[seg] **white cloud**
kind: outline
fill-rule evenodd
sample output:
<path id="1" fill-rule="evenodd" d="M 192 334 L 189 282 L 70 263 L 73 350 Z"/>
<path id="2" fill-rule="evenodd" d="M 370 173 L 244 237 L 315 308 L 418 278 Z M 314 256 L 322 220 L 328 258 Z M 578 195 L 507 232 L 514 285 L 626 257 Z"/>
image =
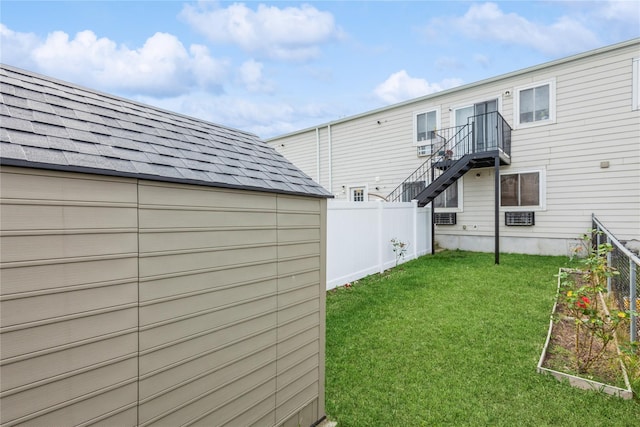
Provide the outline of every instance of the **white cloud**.
<path id="1" fill-rule="evenodd" d="M 21 33 L 13 31 L 0 22 L 0 61 L 4 63 L 24 68 L 33 68 L 33 64 L 28 53 L 34 49 L 39 43 L 38 37 L 32 33 Z"/>
<path id="2" fill-rule="evenodd" d="M 513 45 L 527 46 L 547 55 L 561 55 L 591 49 L 601 44 L 596 34 L 590 28 L 574 18 L 563 16 L 550 25 L 533 22 L 515 13 L 504 13 L 497 4 L 489 2 L 481 4 L 473 4 L 463 16 L 458 18 L 434 20 L 427 32 L 431 34 L 437 34 L 441 30 L 448 29 L 447 34 L 454 33 L 459 33 L 476 40 L 491 40 Z"/>
<path id="3" fill-rule="evenodd" d="M 219 91 L 227 73 L 228 65 L 226 61 L 213 58 L 205 46 L 191 45 L 188 51 L 174 35 L 159 32 L 147 39 L 143 46 L 137 49 L 130 49 L 107 38 L 99 38 L 91 31 L 87 30 L 77 33 L 72 39 L 66 32 L 58 31 L 49 34 L 45 40 L 39 40 L 34 34 L 16 33 L 3 26 L 1 30 L 3 51 L 1 57 L 3 62 L 35 70 L 60 78 L 95 88 L 123 93 L 151 94 L 157 96 L 172 96 L 189 89 L 194 86 Z M 3 47 L 12 46 L 8 53 Z"/>
<path id="4" fill-rule="evenodd" d="M 162 99 L 157 99 L 149 97 L 136 97 L 137 101 L 153 105 L 168 110 L 216 123 L 254 133 L 262 138 L 267 138 L 290 132 L 319 123 L 335 119 L 335 108 L 327 105 L 309 104 L 293 104 L 270 97 L 267 99 L 259 97 L 243 97 L 232 95 L 225 95 L 213 97 L 203 92 L 198 92 Z"/>
<path id="5" fill-rule="evenodd" d="M 606 1 L 596 12 L 596 17 L 612 21 L 618 21 L 631 23 L 635 23 L 637 31 L 638 27 L 637 25 L 640 21 L 640 6 L 636 0 L 628 0 L 622 1 L 619 0 L 615 1 Z"/>
<path id="6" fill-rule="evenodd" d="M 255 11 L 240 3 L 236 3 L 226 8 L 219 8 L 210 4 L 201 2 L 197 6 L 185 5 L 180 16 L 211 41 L 217 43 L 227 43 L 237 45 L 245 51 L 277 59 L 292 60 L 305 60 L 319 56 L 319 45 L 341 37 L 341 31 L 336 25 L 333 17 L 330 13 L 321 11 L 309 5 L 281 8 L 260 4 Z"/>
<path id="7" fill-rule="evenodd" d="M 273 92 L 274 87 L 273 83 L 266 80 L 263 76 L 262 72 L 263 68 L 263 64 L 252 59 L 251 59 L 244 62 L 239 69 L 239 78 L 249 92 L 258 92 L 269 93 Z"/>
<path id="8" fill-rule="evenodd" d="M 270 137 L 333 118 L 334 108 L 302 103 L 295 107 L 290 103 L 260 95 L 273 92 L 274 83 L 264 77 L 264 64 L 252 59 L 241 64 L 233 75 L 230 62 L 214 58 L 207 47 L 194 44 L 187 48 L 172 34 L 156 33 L 138 48 L 129 48 L 110 39 L 97 37 L 92 31 L 83 31 L 72 37 L 63 31 L 52 32 L 44 40 L 31 33 L 18 33 L 1 24 L 0 29 L 0 60 L 5 63 L 38 72 L 103 91 L 126 96 L 137 101 L 202 119 L 255 133 L 263 137 Z M 224 85 L 227 90 L 225 94 L 219 89 Z M 253 95 L 246 96 L 247 91 Z"/>
<path id="9" fill-rule="evenodd" d="M 587 18 L 591 25 L 595 28 L 611 41 L 615 41 L 634 38 L 640 34 L 640 5 L 637 0 L 631 0 L 629 1 L 615 1 L 597 2 L 591 8 L 587 8 L 588 13 Z"/>
<path id="10" fill-rule="evenodd" d="M 459 79 L 446 79 L 439 83 L 430 83 L 424 79 L 411 77 L 404 69 L 390 75 L 389 78 L 375 88 L 374 92 L 376 96 L 385 102 L 390 104 L 430 94 L 461 85 L 462 81 Z"/>

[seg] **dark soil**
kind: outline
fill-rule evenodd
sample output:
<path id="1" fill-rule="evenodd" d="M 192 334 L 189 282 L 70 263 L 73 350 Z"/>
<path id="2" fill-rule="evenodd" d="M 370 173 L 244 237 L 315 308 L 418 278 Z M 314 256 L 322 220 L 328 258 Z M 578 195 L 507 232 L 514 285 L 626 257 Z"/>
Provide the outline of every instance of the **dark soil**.
<path id="1" fill-rule="evenodd" d="M 575 327 L 574 320 L 570 318 L 564 318 L 554 322 L 549 345 L 543 365 L 543 367 L 593 380 L 607 384 L 625 388 L 625 385 L 623 376 L 614 342 L 609 343 L 603 357 L 592 365 L 587 372 L 579 373 L 576 368 L 575 345 Z M 602 343 L 594 343 L 594 351 L 598 351 L 602 349 Z"/>
<path id="2" fill-rule="evenodd" d="M 624 388 L 626 387 L 619 360 L 619 356 L 614 341 L 609 342 L 602 358 L 592 364 L 586 372 L 578 372 L 576 361 L 575 346 L 576 331 L 575 320 L 563 312 L 563 304 L 557 304 L 549 345 L 542 367 L 574 375 L 599 382 Z M 602 350 L 603 344 L 594 340 L 593 353 Z M 581 342 L 585 342 L 586 338 L 584 332 L 580 336 Z"/>

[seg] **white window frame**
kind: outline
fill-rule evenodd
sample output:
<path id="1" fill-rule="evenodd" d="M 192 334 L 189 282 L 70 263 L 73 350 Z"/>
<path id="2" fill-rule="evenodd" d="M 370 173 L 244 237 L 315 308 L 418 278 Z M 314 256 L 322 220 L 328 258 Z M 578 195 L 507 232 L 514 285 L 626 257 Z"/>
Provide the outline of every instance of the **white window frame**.
<path id="1" fill-rule="evenodd" d="M 500 199 L 500 211 L 546 211 L 546 168 L 540 168 L 536 169 L 511 169 L 500 173 L 500 178 L 505 175 L 523 174 L 530 173 L 539 173 L 539 205 L 533 206 L 502 206 L 501 195 L 501 184 L 499 189 Z M 499 181 L 501 183 L 501 178 Z"/>
<path id="2" fill-rule="evenodd" d="M 356 200 L 354 200 L 353 194 L 353 190 L 362 189 L 363 191 L 363 198 L 362 202 L 366 202 L 369 200 L 368 185 L 366 184 L 362 184 L 360 185 L 350 185 L 347 187 L 348 195 L 348 200 L 352 202 L 356 202 Z M 360 202 L 362 201 L 357 201 Z"/>
<path id="3" fill-rule="evenodd" d="M 497 109 L 498 113 L 502 115 L 503 105 L 503 94 L 497 94 L 495 95 L 478 98 L 469 102 L 458 104 L 452 105 L 449 109 L 450 112 L 449 117 L 449 126 L 453 128 L 456 126 L 456 114 L 457 110 L 471 107 L 475 107 L 476 104 L 482 103 L 489 102 L 493 100 L 497 100 Z M 458 126 L 462 126 L 468 123 L 458 124 Z"/>
<path id="4" fill-rule="evenodd" d="M 632 61 L 632 110 L 640 110 L 640 58 L 634 58 Z"/>
<path id="5" fill-rule="evenodd" d="M 538 81 L 527 85 L 514 88 L 514 118 L 513 122 L 516 129 L 523 129 L 527 128 L 547 125 L 556 123 L 556 78 L 540 81 Z M 549 118 L 545 120 L 536 121 L 528 123 L 520 123 L 520 95 L 522 91 L 538 87 L 544 86 L 549 84 Z"/>
<path id="6" fill-rule="evenodd" d="M 413 132 L 412 137 L 413 145 L 417 147 L 422 146 L 432 145 L 429 139 L 422 141 L 417 141 L 417 117 L 422 114 L 427 114 L 431 112 L 435 112 L 436 116 L 436 129 L 441 129 L 441 115 L 439 107 L 428 108 L 423 110 L 415 111 L 413 114 Z"/>
<path id="7" fill-rule="evenodd" d="M 456 181 L 455 185 L 457 185 L 458 195 L 458 207 L 434 207 L 434 212 L 454 212 L 458 213 L 463 212 L 463 187 L 464 189 L 463 181 L 463 177 L 462 177 Z"/>

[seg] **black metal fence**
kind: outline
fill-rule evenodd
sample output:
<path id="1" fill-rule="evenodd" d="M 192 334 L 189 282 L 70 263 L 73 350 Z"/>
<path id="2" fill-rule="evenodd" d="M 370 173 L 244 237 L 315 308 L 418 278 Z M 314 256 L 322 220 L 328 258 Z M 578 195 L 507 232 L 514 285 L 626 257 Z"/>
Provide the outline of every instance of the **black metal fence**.
<path id="1" fill-rule="evenodd" d="M 640 269 L 640 258 L 623 245 L 593 214 L 592 217 L 593 229 L 596 230 L 595 244 L 610 243 L 614 250 L 608 254 L 608 264 L 617 270 L 618 274 L 609 278 L 607 284 L 608 291 L 616 305 L 616 310 L 631 310 L 632 314 L 629 331 L 630 341 L 633 342 L 640 341 L 640 317 L 633 315 L 640 310 L 640 297 L 637 292 L 640 287 L 640 276 L 638 272 Z"/>

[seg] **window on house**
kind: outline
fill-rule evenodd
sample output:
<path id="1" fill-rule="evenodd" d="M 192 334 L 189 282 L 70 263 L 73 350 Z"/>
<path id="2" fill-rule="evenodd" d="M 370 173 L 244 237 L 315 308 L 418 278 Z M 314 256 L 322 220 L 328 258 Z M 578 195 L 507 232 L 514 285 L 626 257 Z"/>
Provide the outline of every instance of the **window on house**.
<path id="1" fill-rule="evenodd" d="M 416 131 L 415 136 L 415 142 L 419 145 L 425 145 L 423 141 L 431 141 L 434 137 L 434 132 L 437 128 L 437 113 L 436 109 L 431 111 L 416 114 L 415 119 L 415 127 Z"/>
<path id="2" fill-rule="evenodd" d="M 526 172 L 528 173 L 505 174 L 500 176 L 500 182 L 501 206 L 507 207 L 528 206 L 541 206 L 541 200 L 540 193 L 541 188 L 540 183 L 540 172 Z"/>
<path id="3" fill-rule="evenodd" d="M 434 208 L 458 208 L 458 185 L 459 184 L 455 183 L 450 186 L 443 192 L 435 198 L 433 204 Z"/>
<path id="4" fill-rule="evenodd" d="M 632 109 L 636 110 L 640 109 L 640 58 L 634 58 L 632 64 L 632 79 L 633 77 L 632 88 L 633 91 L 632 96 Z"/>
<path id="5" fill-rule="evenodd" d="M 417 195 L 425 188 L 425 181 L 417 181 L 413 182 L 407 182 L 403 183 L 403 187 L 402 200 L 404 202 L 409 202 L 412 200 L 416 199 Z"/>
<path id="6" fill-rule="evenodd" d="M 554 86 L 553 82 L 546 82 L 546 83 L 523 88 L 519 88 L 516 92 L 516 117 L 518 125 L 531 125 L 551 123 L 555 120 L 554 106 L 555 101 Z"/>
<path id="7" fill-rule="evenodd" d="M 364 202 L 366 197 L 366 191 L 365 187 L 350 187 L 350 200 L 356 202 Z"/>

